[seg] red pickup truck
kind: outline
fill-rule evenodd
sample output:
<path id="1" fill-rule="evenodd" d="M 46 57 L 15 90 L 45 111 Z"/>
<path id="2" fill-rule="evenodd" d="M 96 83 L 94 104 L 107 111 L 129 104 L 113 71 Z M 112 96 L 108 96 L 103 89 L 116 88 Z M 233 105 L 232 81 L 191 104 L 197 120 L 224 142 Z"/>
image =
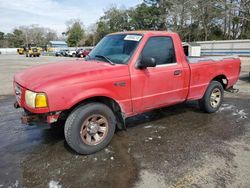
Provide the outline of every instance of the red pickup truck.
<path id="1" fill-rule="evenodd" d="M 158 31 L 130 31 L 110 34 L 103 38 L 84 60 L 76 60 L 39 66 L 28 69 L 16 74 L 14 78 L 14 87 L 16 98 L 15 108 L 22 107 L 25 113 L 21 119 L 23 123 L 45 122 L 52 124 L 59 122 L 65 122 L 64 132 L 66 140 L 70 147 L 80 154 L 90 154 L 99 151 L 108 145 L 116 129 L 125 128 L 125 119 L 143 112 L 192 100 L 198 100 L 202 110 L 209 113 L 217 112 L 222 102 L 224 90 L 231 88 L 238 80 L 241 67 L 240 59 L 233 57 L 206 57 L 196 58 L 186 57 L 178 34 L 170 32 Z"/>

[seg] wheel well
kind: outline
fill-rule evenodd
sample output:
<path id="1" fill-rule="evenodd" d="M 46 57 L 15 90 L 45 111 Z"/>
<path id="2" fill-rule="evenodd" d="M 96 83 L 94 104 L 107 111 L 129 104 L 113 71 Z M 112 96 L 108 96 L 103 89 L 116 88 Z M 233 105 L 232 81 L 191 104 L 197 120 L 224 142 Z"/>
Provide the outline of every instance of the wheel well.
<path id="1" fill-rule="evenodd" d="M 213 81 L 217 81 L 221 83 L 224 89 L 226 89 L 227 85 L 228 85 L 228 81 L 225 75 L 218 75 L 220 76 L 217 76 L 211 80 Z"/>
<path id="2" fill-rule="evenodd" d="M 68 110 L 64 111 L 64 117 L 68 118 L 67 117 L 73 110 L 79 106 L 89 103 L 93 102 L 97 102 L 102 103 L 108 106 L 114 113 L 116 117 L 117 121 L 117 128 L 120 129 L 125 129 L 125 117 L 124 119 L 123 114 L 120 106 L 116 101 L 111 98 L 102 96 L 97 96 L 99 97 L 94 97 L 86 99 L 78 103 L 73 106 Z"/>

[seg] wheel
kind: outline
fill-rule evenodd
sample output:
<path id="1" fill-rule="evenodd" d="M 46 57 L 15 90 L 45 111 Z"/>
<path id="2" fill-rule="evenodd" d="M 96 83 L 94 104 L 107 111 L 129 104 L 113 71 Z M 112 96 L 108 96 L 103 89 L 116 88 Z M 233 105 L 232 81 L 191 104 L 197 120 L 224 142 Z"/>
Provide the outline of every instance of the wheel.
<path id="1" fill-rule="evenodd" d="M 212 81 L 209 85 L 202 99 L 199 100 L 199 102 L 200 108 L 204 111 L 208 113 L 213 113 L 217 111 L 220 107 L 224 97 L 224 91 L 223 87 L 221 83 L 217 81 Z"/>
<path id="2" fill-rule="evenodd" d="M 76 54 L 74 53 L 73 52 L 72 57 L 76 57 Z"/>
<path id="3" fill-rule="evenodd" d="M 107 106 L 101 103 L 89 103 L 82 106 L 80 106 L 71 113 L 68 117 L 65 124 L 64 132 L 65 138 L 69 146 L 79 154 L 91 154 L 96 152 L 102 149 L 108 145 L 112 138 L 115 131 L 116 123 L 116 119 L 114 114 L 111 109 Z"/>

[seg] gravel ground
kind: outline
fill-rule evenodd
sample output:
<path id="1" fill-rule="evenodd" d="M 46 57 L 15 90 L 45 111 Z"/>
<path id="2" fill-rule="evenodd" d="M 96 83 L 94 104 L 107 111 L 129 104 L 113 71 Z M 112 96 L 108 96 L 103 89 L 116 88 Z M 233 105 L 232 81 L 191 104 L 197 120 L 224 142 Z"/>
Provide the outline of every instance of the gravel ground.
<path id="1" fill-rule="evenodd" d="M 65 142 L 62 128 L 51 128 L 45 125 L 25 126 L 20 123 L 20 118 L 22 111 L 13 108 L 14 97 L 12 93 L 12 78 L 14 73 L 30 66 L 58 61 L 68 60 L 69 58 L 42 57 L 36 58 L 30 58 L 14 55 L 0 55 L 0 158 L 0 187 L 105 187 L 149 187 L 209 187 L 250 187 L 250 101 L 250 86 L 248 74 L 250 62 L 244 58 L 241 76 L 236 86 L 240 89 L 239 93 L 226 93 L 224 103 L 218 112 L 213 114 L 206 114 L 199 111 L 196 101 L 156 110 L 127 119 L 128 131 L 120 131 L 116 133 L 109 146 L 104 150 L 95 154 L 87 156 L 78 155 L 71 150 Z"/>

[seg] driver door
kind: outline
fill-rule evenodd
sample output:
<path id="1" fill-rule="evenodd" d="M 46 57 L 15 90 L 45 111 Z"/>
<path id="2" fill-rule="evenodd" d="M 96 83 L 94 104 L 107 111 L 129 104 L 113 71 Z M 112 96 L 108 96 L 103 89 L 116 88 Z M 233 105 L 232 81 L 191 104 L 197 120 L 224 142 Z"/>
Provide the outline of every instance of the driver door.
<path id="1" fill-rule="evenodd" d="M 156 36 L 158 37 L 153 37 L 149 38 L 141 54 L 141 57 L 153 57 L 156 61 L 156 67 L 150 67 L 141 70 L 142 72 L 144 82 L 142 103 L 145 110 L 160 107 L 166 105 L 174 104 L 185 100 L 183 93 L 185 82 L 184 84 L 184 79 L 183 68 L 181 63 L 176 62 L 175 50 L 173 42 L 171 37 L 164 36 L 160 37 Z"/>

